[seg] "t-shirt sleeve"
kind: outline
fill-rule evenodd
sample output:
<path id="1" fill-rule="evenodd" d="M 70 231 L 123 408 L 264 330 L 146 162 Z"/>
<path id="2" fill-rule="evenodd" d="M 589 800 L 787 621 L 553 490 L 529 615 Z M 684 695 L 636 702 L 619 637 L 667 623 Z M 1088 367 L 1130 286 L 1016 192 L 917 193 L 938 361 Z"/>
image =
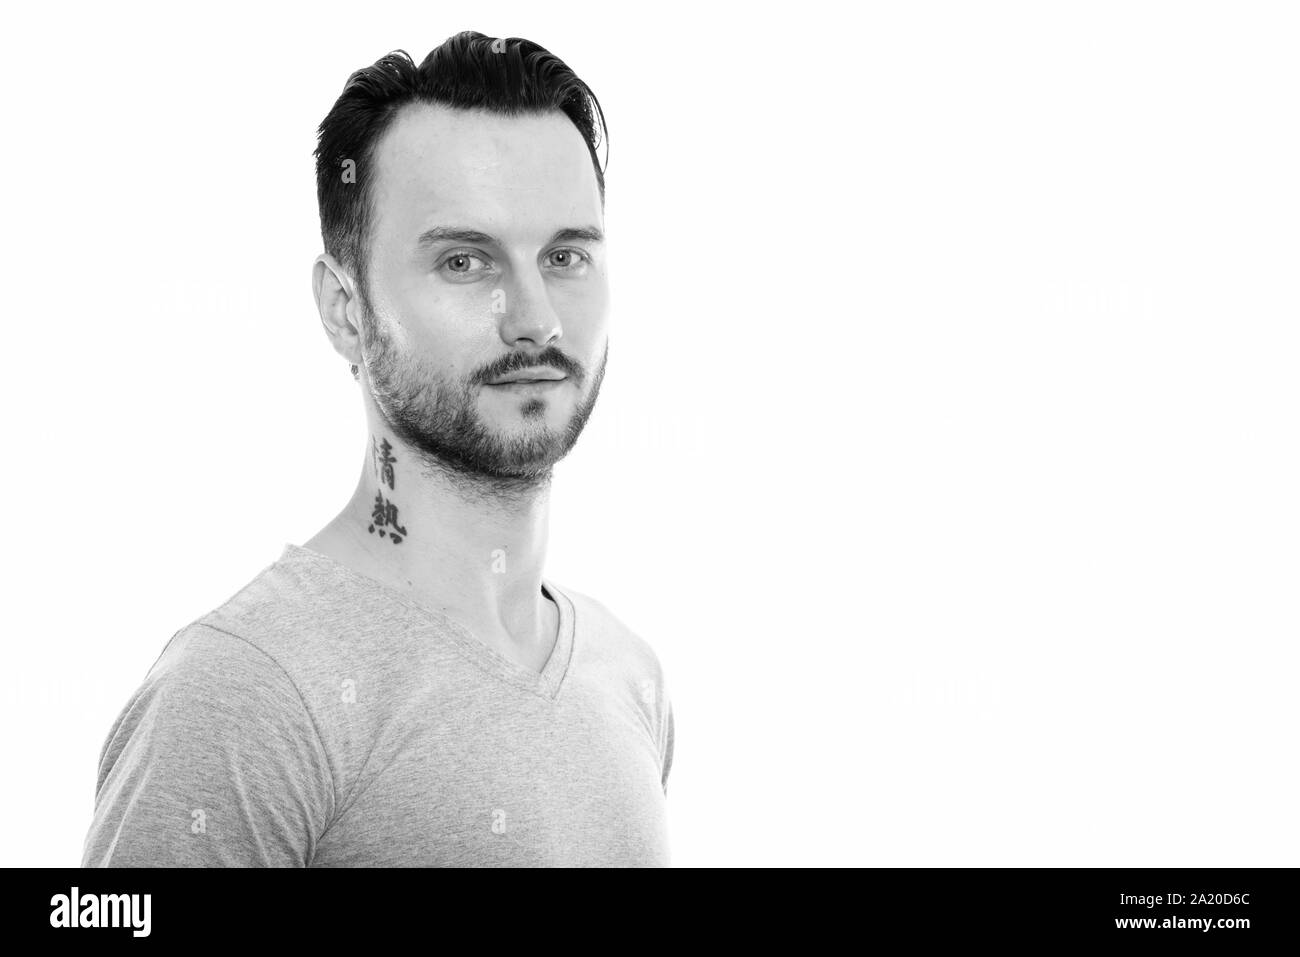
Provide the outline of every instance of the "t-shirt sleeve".
<path id="1" fill-rule="evenodd" d="M 174 636 L 119 716 L 104 745 L 99 766 L 93 820 L 83 846 L 83 867 L 180 867 L 305 866 L 311 862 L 317 840 L 332 817 L 335 798 L 332 773 L 313 719 L 291 678 L 271 657 L 246 640 L 197 622 Z"/>

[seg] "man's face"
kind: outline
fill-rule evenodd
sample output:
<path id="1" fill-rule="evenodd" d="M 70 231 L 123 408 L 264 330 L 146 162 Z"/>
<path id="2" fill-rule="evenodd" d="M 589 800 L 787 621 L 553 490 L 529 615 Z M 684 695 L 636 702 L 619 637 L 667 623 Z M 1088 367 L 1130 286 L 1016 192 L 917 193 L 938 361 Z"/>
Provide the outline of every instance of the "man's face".
<path id="1" fill-rule="evenodd" d="M 483 476 L 532 479 L 543 475 L 572 448 L 596 400 L 606 364 L 608 296 L 600 194 L 591 158 L 581 134 L 563 113 L 513 117 L 420 104 L 403 109 L 376 149 L 369 273 L 370 312 L 364 322 L 363 349 L 375 403 L 404 442 L 460 471 Z M 546 380 L 501 382 L 521 376 Z"/>

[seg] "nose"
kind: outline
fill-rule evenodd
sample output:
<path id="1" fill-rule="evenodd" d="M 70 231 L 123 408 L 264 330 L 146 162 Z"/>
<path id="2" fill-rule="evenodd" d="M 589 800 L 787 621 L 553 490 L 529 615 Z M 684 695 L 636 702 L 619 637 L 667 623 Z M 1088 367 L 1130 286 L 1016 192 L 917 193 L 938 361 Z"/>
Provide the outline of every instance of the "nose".
<path id="1" fill-rule="evenodd" d="M 563 333 L 559 316 L 552 305 L 546 285 L 540 276 L 523 276 L 518 278 L 506 288 L 506 299 L 500 321 L 500 335 L 505 343 L 512 346 L 528 342 L 541 349 L 561 339 Z"/>

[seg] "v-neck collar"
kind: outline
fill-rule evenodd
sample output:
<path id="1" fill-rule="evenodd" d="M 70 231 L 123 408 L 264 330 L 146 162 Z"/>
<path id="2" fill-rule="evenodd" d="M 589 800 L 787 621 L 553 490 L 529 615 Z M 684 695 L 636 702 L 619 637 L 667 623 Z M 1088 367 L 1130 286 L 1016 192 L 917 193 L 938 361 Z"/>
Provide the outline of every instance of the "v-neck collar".
<path id="1" fill-rule="evenodd" d="M 329 570 L 352 585 L 382 596 L 388 601 L 397 602 L 428 622 L 435 625 L 464 653 L 486 670 L 513 685 L 552 701 L 557 697 L 568 672 L 573 652 L 575 628 L 575 611 L 570 598 L 550 580 L 543 576 L 542 587 L 556 604 L 559 614 L 559 622 L 554 646 L 541 672 L 535 672 L 506 657 L 477 638 L 462 624 L 442 613 L 418 604 L 399 591 L 346 565 L 323 553 L 291 543 L 286 543 L 279 562 L 301 560 Z"/>

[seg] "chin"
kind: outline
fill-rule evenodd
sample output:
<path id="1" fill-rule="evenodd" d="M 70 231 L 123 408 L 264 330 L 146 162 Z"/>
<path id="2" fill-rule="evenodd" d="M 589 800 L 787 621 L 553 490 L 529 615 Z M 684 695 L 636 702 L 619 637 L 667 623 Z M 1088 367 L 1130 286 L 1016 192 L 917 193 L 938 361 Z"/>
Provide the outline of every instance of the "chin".
<path id="1" fill-rule="evenodd" d="M 484 417 L 506 431 L 532 430 L 542 425 L 554 431 L 562 431 L 574 413 L 575 407 L 571 400 L 555 398 L 521 397 L 511 397 L 507 403 L 496 402 L 491 404 Z"/>

